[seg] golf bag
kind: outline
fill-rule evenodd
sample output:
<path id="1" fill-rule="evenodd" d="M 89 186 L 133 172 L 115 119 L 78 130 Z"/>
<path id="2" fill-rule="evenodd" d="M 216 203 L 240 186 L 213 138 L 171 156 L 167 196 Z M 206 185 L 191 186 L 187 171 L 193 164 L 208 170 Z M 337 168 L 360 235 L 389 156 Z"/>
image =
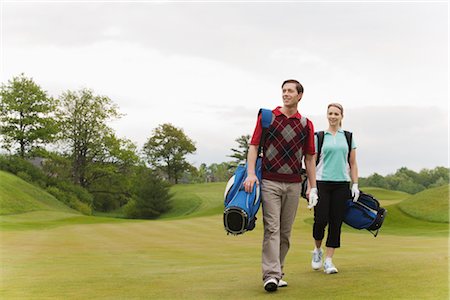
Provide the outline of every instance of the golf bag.
<path id="1" fill-rule="evenodd" d="M 223 216 L 224 226 L 227 233 L 237 235 L 254 229 L 256 220 L 256 215 L 259 209 L 261 201 L 260 194 L 260 186 L 255 183 L 251 193 L 246 192 L 243 184 L 247 176 L 247 163 L 245 166 L 241 165 L 238 166 L 234 174 L 230 179 L 227 184 L 224 195 L 224 214 Z M 272 121 L 272 110 L 260 109 L 259 114 L 261 114 L 262 133 L 258 150 L 258 157 L 256 161 L 255 172 L 260 183 L 262 179 L 262 157 L 260 156 L 264 144 L 266 132 Z"/>
<path id="2" fill-rule="evenodd" d="M 378 201 L 372 195 L 366 194 L 360 191 L 360 195 L 357 202 L 355 202 L 351 199 L 347 200 L 347 207 L 344 222 L 348 225 L 356 229 L 366 229 L 370 232 L 376 237 L 382 225 L 388 211 L 381 207 Z"/>

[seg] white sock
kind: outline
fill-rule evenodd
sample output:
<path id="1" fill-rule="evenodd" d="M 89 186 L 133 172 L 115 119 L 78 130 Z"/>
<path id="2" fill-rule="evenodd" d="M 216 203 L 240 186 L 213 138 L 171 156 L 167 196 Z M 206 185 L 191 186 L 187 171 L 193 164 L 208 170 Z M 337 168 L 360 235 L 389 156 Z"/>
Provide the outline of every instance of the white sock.
<path id="1" fill-rule="evenodd" d="M 320 252 L 321 249 L 316 247 L 315 246 L 314 252 Z"/>
<path id="2" fill-rule="evenodd" d="M 328 257 L 326 257 L 325 262 L 325 263 L 329 264 L 332 263 L 332 258 Z"/>

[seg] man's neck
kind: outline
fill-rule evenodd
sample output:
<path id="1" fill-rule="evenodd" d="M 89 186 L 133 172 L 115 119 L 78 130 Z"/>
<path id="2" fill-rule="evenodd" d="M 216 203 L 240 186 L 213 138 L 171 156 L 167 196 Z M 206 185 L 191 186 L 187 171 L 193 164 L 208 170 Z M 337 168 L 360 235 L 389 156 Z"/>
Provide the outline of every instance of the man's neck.
<path id="1" fill-rule="evenodd" d="M 293 107 L 291 107 L 283 106 L 280 110 L 282 113 L 288 117 L 290 117 L 295 114 L 296 114 L 298 110 L 297 111 L 297 106 Z"/>

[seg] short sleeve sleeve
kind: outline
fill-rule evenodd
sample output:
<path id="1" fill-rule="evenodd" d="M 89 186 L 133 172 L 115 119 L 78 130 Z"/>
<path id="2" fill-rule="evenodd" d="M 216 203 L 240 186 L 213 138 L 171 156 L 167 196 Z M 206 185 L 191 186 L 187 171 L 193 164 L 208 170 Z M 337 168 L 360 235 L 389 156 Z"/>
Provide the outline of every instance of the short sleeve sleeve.
<path id="1" fill-rule="evenodd" d="M 261 119 L 261 115 L 259 115 L 257 121 L 252 137 L 250 143 L 250 145 L 259 145 L 260 139 L 261 139 L 262 131 Z"/>
<path id="2" fill-rule="evenodd" d="M 316 147 L 315 146 L 315 142 L 314 127 L 312 122 L 308 119 L 307 121 L 308 135 L 306 142 L 304 146 L 304 153 L 307 154 L 314 155 Z"/>

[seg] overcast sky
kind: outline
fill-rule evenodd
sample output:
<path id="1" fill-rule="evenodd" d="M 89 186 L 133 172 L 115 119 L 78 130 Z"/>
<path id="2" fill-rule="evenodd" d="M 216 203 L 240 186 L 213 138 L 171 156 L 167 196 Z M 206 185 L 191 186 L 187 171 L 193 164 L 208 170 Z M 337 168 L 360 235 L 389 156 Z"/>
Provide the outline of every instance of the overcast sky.
<path id="1" fill-rule="evenodd" d="M 326 105 L 331 102 L 339 102 L 345 107 L 344 129 L 354 131 L 360 175 L 367 176 L 375 172 L 386 175 L 403 166 L 416 170 L 448 165 L 448 2 L 302 2 L 148 2 L 142 1 L 124 2 L 3 1 L 1 9 L 1 82 L 5 81 L 23 72 L 56 98 L 65 90 L 93 89 L 94 93 L 109 96 L 126 116 L 110 124 L 120 137 L 130 139 L 141 147 L 157 125 L 168 122 L 182 128 L 188 136 L 196 142 L 197 152 L 188 159 L 197 166 L 228 161 L 237 136 L 253 133 L 258 108 L 273 108 L 281 104 L 281 83 L 288 78 L 298 79 L 306 89 L 299 107 L 300 113 L 310 118 L 318 131 L 326 128 Z"/>

